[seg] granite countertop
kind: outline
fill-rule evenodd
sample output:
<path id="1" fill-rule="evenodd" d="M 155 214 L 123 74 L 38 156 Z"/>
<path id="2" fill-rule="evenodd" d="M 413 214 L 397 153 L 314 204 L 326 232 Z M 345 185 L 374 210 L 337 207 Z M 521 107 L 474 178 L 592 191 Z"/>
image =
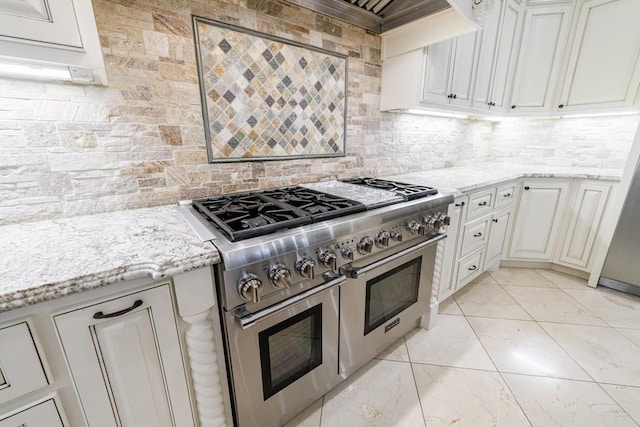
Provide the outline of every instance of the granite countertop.
<path id="1" fill-rule="evenodd" d="M 202 242 L 178 212 L 178 206 L 156 207 L 11 225 L 0 227 L 0 312 L 14 309 L 120 281 L 145 277 L 158 279 L 220 262 L 219 254 L 211 242 Z M 398 181 L 435 187 L 443 191 L 449 190 L 465 192 L 523 177 L 580 178 L 619 181 L 622 171 L 610 169 L 594 169 L 486 163 L 418 172 L 386 177 Z M 321 191 L 335 190 L 341 183 L 329 182 L 306 186 Z M 357 196 L 369 202 L 381 202 L 379 194 L 365 193 L 359 188 Z"/>
<path id="2" fill-rule="evenodd" d="M 201 241 L 179 214 L 176 206 L 157 207 L 17 224 L 0 227 L 0 312 L 6 311 L 124 280 L 146 277 L 158 279 L 219 262 L 219 254 L 211 243 Z"/>
<path id="3" fill-rule="evenodd" d="M 534 178 L 569 178 L 592 179 L 614 181 L 619 181 L 623 171 L 618 169 L 584 168 L 552 166 L 518 165 L 495 163 L 478 163 L 473 165 L 431 170 L 391 176 L 386 178 L 414 184 L 431 186 L 440 189 L 453 189 L 463 192 L 467 192 L 506 181 L 523 177 Z"/>

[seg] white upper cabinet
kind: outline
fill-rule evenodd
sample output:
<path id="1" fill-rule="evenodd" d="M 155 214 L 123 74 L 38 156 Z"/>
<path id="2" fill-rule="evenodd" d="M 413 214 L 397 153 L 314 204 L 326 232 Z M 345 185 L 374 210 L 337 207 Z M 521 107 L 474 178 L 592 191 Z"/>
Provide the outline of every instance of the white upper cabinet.
<path id="1" fill-rule="evenodd" d="M 511 101 L 511 112 L 515 115 L 522 115 L 549 114 L 552 108 L 562 58 L 564 54 L 573 8 L 572 4 L 547 5 L 543 3 L 543 6 L 532 6 L 528 5 L 525 11 L 522 35 L 515 75 L 514 89 Z"/>
<path id="2" fill-rule="evenodd" d="M 509 106 L 509 90 L 517 55 L 518 41 L 522 23 L 522 4 L 517 0 L 503 0 L 499 3 L 496 3 L 494 9 L 486 18 L 486 24 L 480 36 L 479 57 L 475 85 L 473 104 L 473 109 L 503 111 Z"/>
<path id="3" fill-rule="evenodd" d="M 640 79 L 640 0 L 579 0 L 576 9 L 571 40 L 571 51 L 560 97 L 557 107 L 559 112 L 573 111 L 625 109 L 633 105 Z"/>
<path id="4" fill-rule="evenodd" d="M 465 34 L 454 39 L 446 40 L 429 46 L 426 50 L 425 59 L 423 91 L 421 101 L 464 106 L 471 106 L 472 86 L 478 48 L 477 40 L 479 32 L 473 32 Z"/>
<path id="5" fill-rule="evenodd" d="M 0 3 L 0 28 L 3 36 L 21 39 L 27 41 L 78 48 L 82 48 L 82 42 L 76 18 L 72 0 L 5 0 Z"/>
<path id="6" fill-rule="evenodd" d="M 0 5 L 0 61 L 32 67 L 56 67 L 67 71 L 69 80 L 78 83 L 87 83 L 106 84 L 106 76 L 91 0 L 1 0 Z M 45 76 L 44 71 L 39 77 Z"/>

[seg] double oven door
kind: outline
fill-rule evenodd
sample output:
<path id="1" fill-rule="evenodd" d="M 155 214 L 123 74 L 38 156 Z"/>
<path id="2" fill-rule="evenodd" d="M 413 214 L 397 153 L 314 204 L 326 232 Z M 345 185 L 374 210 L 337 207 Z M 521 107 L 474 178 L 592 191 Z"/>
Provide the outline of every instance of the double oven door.
<path id="1" fill-rule="evenodd" d="M 259 426 L 263 427 L 280 426 L 336 385 L 341 380 L 337 373 L 339 332 L 338 318 L 339 314 L 339 285 L 345 281 L 345 276 L 340 276 L 317 287 L 261 311 L 244 315 L 232 312 L 225 313 L 227 333 L 228 359 L 230 359 L 235 406 L 238 427 Z"/>
<path id="2" fill-rule="evenodd" d="M 341 286 L 340 315 L 340 339 L 339 372 L 343 378 L 354 372 L 415 327 L 423 315 L 428 314 L 436 254 L 437 242 L 447 236 L 441 235 L 373 262 L 369 262 L 363 265 L 355 264 L 344 270 L 351 279 Z"/>

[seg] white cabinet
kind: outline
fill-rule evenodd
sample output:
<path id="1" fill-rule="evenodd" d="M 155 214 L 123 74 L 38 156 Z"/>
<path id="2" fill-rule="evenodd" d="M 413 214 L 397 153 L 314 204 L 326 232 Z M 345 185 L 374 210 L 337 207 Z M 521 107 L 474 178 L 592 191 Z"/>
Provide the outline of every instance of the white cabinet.
<path id="1" fill-rule="evenodd" d="M 27 322 L 23 322 L 0 329 L 0 404 L 46 386 L 49 384 L 39 353 L 35 346 L 31 330 Z"/>
<path id="2" fill-rule="evenodd" d="M 480 38 L 479 56 L 475 84 L 473 103 L 473 109 L 483 110 L 504 111 L 510 107 L 509 100 L 511 84 L 513 80 L 513 70 L 515 66 L 522 22 L 522 5 L 520 0 L 504 0 L 495 4 L 494 9 L 487 18 L 485 26 L 481 33 Z"/>
<path id="3" fill-rule="evenodd" d="M 568 224 L 561 248 L 554 262 L 583 271 L 589 271 L 589 263 L 591 253 L 611 187 L 611 184 L 589 181 L 576 182 L 577 188 L 568 212 Z"/>
<path id="4" fill-rule="evenodd" d="M 571 49 L 557 112 L 593 110 L 606 110 L 627 108 L 633 105 L 640 80 L 640 32 L 638 28 L 640 17 L 640 0 L 579 0 L 576 9 L 571 40 Z"/>
<path id="5" fill-rule="evenodd" d="M 54 398 L 50 398 L 44 401 L 25 408 L 21 408 L 4 418 L 0 418 L 0 427 L 64 427 L 63 418 L 61 414 Z"/>
<path id="6" fill-rule="evenodd" d="M 516 115 L 537 113 L 549 114 L 555 99 L 555 94 L 561 63 L 565 50 L 573 5 L 569 4 L 564 4 L 549 6 L 543 4 L 542 6 L 527 6 L 524 16 L 524 21 L 521 40 L 515 74 L 514 88 L 511 100 L 511 112 Z"/>
<path id="7" fill-rule="evenodd" d="M 508 255 L 509 259 L 543 261 L 552 261 L 554 247 L 565 208 L 568 195 L 569 183 L 565 180 L 552 180 L 524 180 L 523 185 Z"/>
<path id="8" fill-rule="evenodd" d="M 478 31 L 465 34 L 454 39 L 447 40 L 431 45 L 425 49 L 424 81 L 421 101 L 470 107 L 471 103 L 472 87 L 478 47 L 477 43 Z"/>
<path id="9" fill-rule="evenodd" d="M 84 413 L 90 426 L 194 426 L 194 422 L 170 288 L 168 283 L 93 305 L 82 306 L 55 316 L 54 320 Z"/>
<path id="10" fill-rule="evenodd" d="M 501 258 L 510 220 L 512 213 L 512 209 L 507 209 L 493 214 L 491 218 L 489 236 L 487 244 L 485 259 L 485 269 L 493 268 L 497 268 Z"/>
<path id="11" fill-rule="evenodd" d="M 447 228 L 447 239 L 443 242 L 444 247 L 441 259 L 441 267 L 439 270 L 436 262 L 436 274 L 434 274 L 434 280 L 437 275 L 438 291 L 438 300 L 443 301 L 455 292 L 456 288 L 454 269 L 457 264 L 458 252 L 458 234 L 462 223 L 466 215 L 466 211 L 468 204 L 468 196 L 456 198 L 455 203 L 449 206 L 448 215 L 450 218 L 450 224 Z"/>
<path id="12" fill-rule="evenodd" d="M 91 83 L 106 84 L 106 75 L 91 2 L 90 0 L 5 0 L 0 2 L 0 56 L 7 61 L 33 66 L 54 65 L 61 71 L 66 71 L 70 80 L 79 83 Z M 40 76 L 46 75 L 41 71 Z"/>

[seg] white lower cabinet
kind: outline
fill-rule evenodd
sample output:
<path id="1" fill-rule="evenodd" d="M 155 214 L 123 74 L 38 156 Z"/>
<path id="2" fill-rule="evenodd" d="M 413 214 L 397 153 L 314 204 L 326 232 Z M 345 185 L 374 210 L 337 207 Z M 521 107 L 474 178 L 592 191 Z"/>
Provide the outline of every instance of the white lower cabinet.
<path id="1" fill-rule="evenodd" d="M 55 401 L 52 397 L 42 402 L 26 408 L 18 410 L 5 418 L 0 418 L 0 427 L 64 427 L 63 421 Z"/>
<path id="2" fill-rule="evenodd" d="M 485 257 L 485 269 L 494 268 L 498 266 L 500 261 L 508 229 L 512 215 L 512 209 L 507 209 L 494 214 L 493 214 L 491 218 L 489 235 Z"/>
<path id="3" fill-rule="evenodd" d="M 90 426 L 195 426 L 193 417 L 169 283 L 155 287 L 91 305 L 81 306 L 58 315 L 54 319 L 85 417 Z"/>
<path id="4" fill-rule="evenodd" d="M 611 184 L 589 181 L 578 182 L 569 207 L 568 218 L 568 223 L 561 247 L 553 262 L 584 271 L 590 271 L 590 257 L 601 221 L 602 215 L 606 205 L 611 187 Z"/>
<path id="5" fill-rule="evenodd" d="M 524 180 L 522 187 L 521 196 L 519 201 L 508 258 L 516 260 L 552 261 L 554 247 L 567 202 L 569 184 L 568 180 L 537 179 L 539 180 Z"/>
<path id="6" fill-rule="evenodd" d="M 443 243 L 444 247 L 442 258 L 442 269 L 436 269 L 438 280 L 438 300 L 442 301 L 452 295 L 456 290 L 455 270 L 457 263 L 458 255 L 458 232 L 465 217 L 469 198 L 467 197 L 460 197 L 455 200 L 454 204 L 450 205 L 448 212 L 450 219 L 450 224 L 447 232 L 448 236 Z"/>

